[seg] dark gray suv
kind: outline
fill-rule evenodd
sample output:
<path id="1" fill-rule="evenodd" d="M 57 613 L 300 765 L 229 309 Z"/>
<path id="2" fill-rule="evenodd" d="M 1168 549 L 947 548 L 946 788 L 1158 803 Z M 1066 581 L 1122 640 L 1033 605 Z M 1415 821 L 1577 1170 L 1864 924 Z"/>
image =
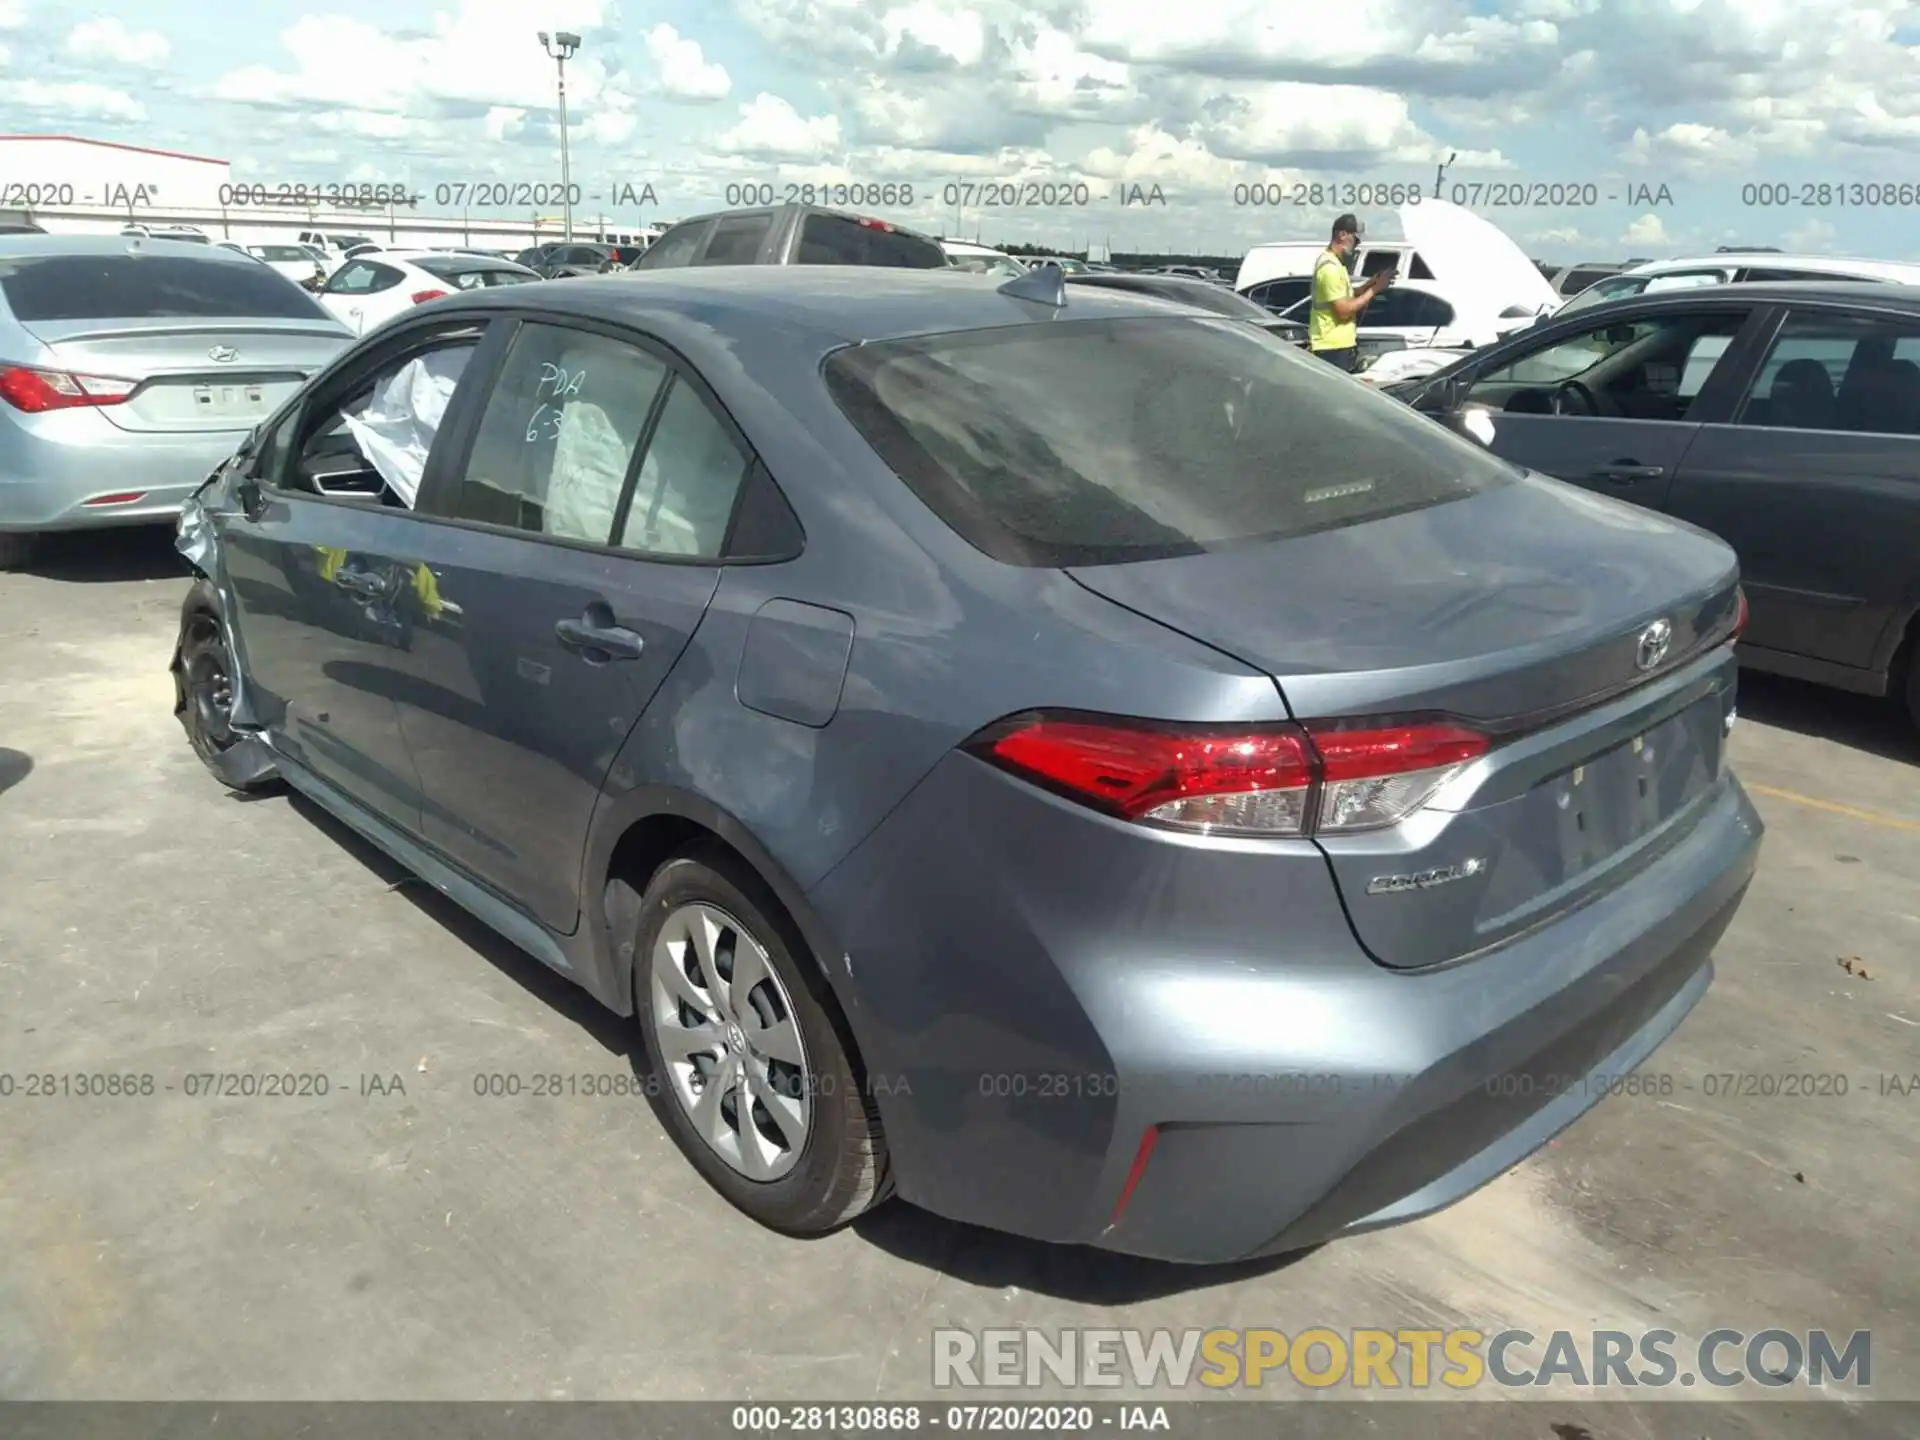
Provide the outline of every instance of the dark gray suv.
<path id="1" fill-rule="evenodd" d="M 669 228 L 631 268 L 641 272 L 687 266 L 757 265 L 856 265 L 919 269 L 946 269 L 951 263 L 939 241 L 890 222 L 845 211 L 796 203 L 755 209 L 736 209 L 690 218 Z"/>

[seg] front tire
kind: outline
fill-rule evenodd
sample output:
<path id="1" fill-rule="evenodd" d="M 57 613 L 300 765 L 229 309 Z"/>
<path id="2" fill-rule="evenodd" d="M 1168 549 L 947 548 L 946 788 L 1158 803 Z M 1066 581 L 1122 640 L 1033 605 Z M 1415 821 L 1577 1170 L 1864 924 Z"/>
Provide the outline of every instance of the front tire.
<path id="1" fill-rule="evenodd" d="M 182 612 L 181 628 L 174 667 L 178 716 L 197 757 L 216 778 L 242 794 L 271 790 L 278 778 L 271 774 L 237 785 L 223 766 L 221 758 L 243 738 L 232 727 L 232 709 L 235 668 L 219 612 L 217 594 L 209 583 L 200 579 L 190 591 Z"/>
<path id="2" fill-rule="evenodd" d="M 794 1234 L 820 1234 L 847 1223 L 891 1194 L 890 1166 L 880 1121 L 834 999 L 795 929 L 761 881 L 733 857 L 715 847 L 677 856 L 657 870 L 641 899 L 634 956 L 635 1009 L 648 1066 L 646 1093 L 662 1123 L 707 1183 L 744 1213 L 770 1228 Z"/>

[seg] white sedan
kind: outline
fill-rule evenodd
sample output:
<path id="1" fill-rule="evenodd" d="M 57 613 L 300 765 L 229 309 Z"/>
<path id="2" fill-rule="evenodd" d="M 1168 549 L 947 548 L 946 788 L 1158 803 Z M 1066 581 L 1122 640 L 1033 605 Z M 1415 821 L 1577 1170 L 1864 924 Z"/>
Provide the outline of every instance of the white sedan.
<path id="1" fill-rule="evenodd" d="M 511 261 L 443 251 L 382 251 L 348 260 L 331 275 L 317 297 L 325 307 L 356 333 L 363 334 L 416 306 L 458 291 L 538 281 L 542 278 L 535 271 Z"/>

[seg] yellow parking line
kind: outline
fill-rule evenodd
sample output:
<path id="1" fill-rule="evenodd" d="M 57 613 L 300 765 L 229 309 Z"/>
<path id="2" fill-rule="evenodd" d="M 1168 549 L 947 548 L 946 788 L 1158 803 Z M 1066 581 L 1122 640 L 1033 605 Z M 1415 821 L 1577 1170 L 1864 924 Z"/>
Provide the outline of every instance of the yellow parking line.
<path id="1" fill-rule="evenodd" d="M 1804 795 L 1793 791 L 1747 782 L 1745 787 L 1750 793 L 1779 799 L 1869 823 L 1904 831 L 1920 833 L 1920 822 L 1888 816 Z"/>

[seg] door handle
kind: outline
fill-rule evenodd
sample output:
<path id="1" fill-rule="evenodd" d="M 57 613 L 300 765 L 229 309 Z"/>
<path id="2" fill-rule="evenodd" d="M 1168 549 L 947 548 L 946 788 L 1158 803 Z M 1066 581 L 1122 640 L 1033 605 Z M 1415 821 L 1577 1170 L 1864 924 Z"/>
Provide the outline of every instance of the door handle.
<path id="1" fill-rule="evenodd" d="M 581 654 L 593 663 L 638 659 L 644 652 L 644 638 L 635 631 L 618 625 L 609 610 L 601 606 L 592 606 L 579 620 L 560 620 L 555 627 L 556 638 L 566 648 Z"/>
<path id="2" fill-rule="evenodd" d="M 1643 465 L 1630 461 L 1618 461 L 1611 464 L 1600 466 L 1590 473 L 1592 478 L 1618 484 L 1627 484 L 1657 480 L 1665 476 L 1666 467 Z"/>

